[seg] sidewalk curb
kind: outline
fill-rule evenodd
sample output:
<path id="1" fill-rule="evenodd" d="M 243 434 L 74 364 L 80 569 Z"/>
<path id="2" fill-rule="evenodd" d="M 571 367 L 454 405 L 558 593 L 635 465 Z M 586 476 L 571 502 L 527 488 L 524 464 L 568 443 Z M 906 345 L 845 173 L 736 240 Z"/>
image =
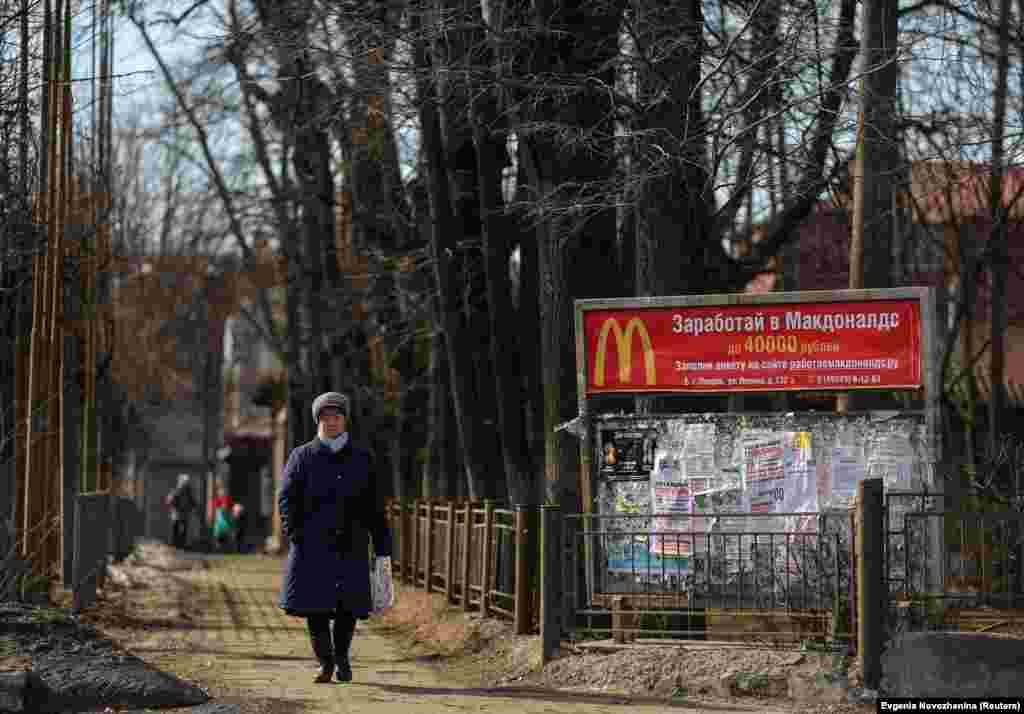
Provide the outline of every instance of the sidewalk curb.
<path id="1" fill-rule="evenodd" d="M 46 687 L 40 678 L 33 671 L 23 671 L 21 672 L 0 672 L 0 712 L 16 714 L 27 713 L 36 709 L 40 699 L 45 699 Z"/>

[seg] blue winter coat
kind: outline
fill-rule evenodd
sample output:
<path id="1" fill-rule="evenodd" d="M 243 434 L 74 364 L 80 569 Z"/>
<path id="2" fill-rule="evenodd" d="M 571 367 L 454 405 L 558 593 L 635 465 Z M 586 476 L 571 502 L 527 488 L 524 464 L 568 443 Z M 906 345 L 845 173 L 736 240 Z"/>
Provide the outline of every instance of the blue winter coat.
<path id="1" fill-rule="evenodd" d="M 372 608 L 370 580 L 369 539 L 372 534 L 375 556 L 392 556 L 392 539 L 382 499 L 378 498 L 377 476 L 370 453 L 349 443 L 337 453 L 316 438 L 291 452 L 283 472 L 278 502 L 283 533 L 290 543 L 279 605 L 290 615 L 305 616 L 331 613 L 339 609 L 366 620 Z M 300 543 L 293 542 L 293 534 L 299 534 Z"/>

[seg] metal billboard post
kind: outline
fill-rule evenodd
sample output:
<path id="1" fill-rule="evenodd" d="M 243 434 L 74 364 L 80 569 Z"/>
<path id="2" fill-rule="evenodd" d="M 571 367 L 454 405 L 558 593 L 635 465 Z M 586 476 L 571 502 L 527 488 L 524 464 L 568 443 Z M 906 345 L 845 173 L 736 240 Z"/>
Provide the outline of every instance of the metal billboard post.
<path id="1" fill-rule="evenodd" d="M 594 499 L 592 470 L 594 447 L 586 385 L 585 337 L 583 327 L 583 312 L 577 305 L 574 311 L 577 375 L 578 417 L 582 431 L 580 439 L 580 465 L 579 484 L 584 517 L 581 525 L 584 550 L 583 559 L 585 570 L 584 590 L 587 604 L 592 603 L 595 586 L 595 570 L 597 554 L 594 550 L 590 533 L 592 524 L 590 516 L 592 512 Z M 566 613 L 566 620 L 572 619 L 572 613 Z M 581 592 L 578 583 L 576 591 Z"/>
<path id="2" fill-rule="evenodd" d="M 927 459 L 925 478 L 926 491 L 934 494 L 944 511 L 945 490 L 944 475 L 942 471 L 943 457 L 941 403 L 943 377 L 941 373 L 942 355 L 937 321 L 939 315 L 935 288 L 925 288 L 921 299 L 922 311 L 922 353 L 927 444 L 926 449 Z M 928 520 L 929 551 L 934 554 L 926 572 L 926 587 L 929 593 L 940 595 L 944 590 L 946 553 L 944 539 L 943 519 L 933 518 Z"/>

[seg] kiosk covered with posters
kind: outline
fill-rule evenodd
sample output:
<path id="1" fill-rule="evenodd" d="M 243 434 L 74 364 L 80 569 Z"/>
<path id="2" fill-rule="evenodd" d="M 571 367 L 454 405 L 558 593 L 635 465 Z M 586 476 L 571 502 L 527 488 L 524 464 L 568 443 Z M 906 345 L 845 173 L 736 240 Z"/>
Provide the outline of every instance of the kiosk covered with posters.
<path id="1" fill-rule="evenodd" d="M 935 467 L 938 460 L 939 361 L 935 336 L 936 300 L 931 287 L 895 289 L 580 300 L 575 305 L 579 416 L 575 433 L 582 439 L 582 514 L 579 533 L 585 566 L 576 605 L 606 609 L 614 596 L 632 592 L 690 607 L 714 606 L 716 595 L 735 592 L 730 607 L 777 607 L 776 595 L 793 608 L 798 589 L 775 585 L 781 574 L 802 580 L 805 608 L 826 607 L 835 598 L 838 579 L 825 588 L 826 569 L 835 577 L 839 555 L 825 568 L 820 548 L 812 558 L 794 556 L 793 538 L 803 533 L 821 539 L 832 516 L 836 538 L 849 537 L 849 511 L 860 479 L 882 477 L 887 491 L 942 493 Z M 680 395 L 744 395 L 786 392 L 816 393 L 823 396 L 846 392 L 898 392 L 897 408 L 885 411 L 786 411 L 638 414 L 632 398 Z"/>

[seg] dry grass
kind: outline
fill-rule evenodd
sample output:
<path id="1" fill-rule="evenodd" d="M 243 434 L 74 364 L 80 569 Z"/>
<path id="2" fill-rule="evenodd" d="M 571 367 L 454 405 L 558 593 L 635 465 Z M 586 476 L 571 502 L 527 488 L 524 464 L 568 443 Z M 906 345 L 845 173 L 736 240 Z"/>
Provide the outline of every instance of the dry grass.
<path id="1" fill-rule="evenodd" d="M 526 677 L 540 669 L 539 650 L 539 636 L 516 636 L 511 622 L 492 618 L 482 619 L 477 611 L 466 613 L 460 605 L 447 604 L 442 593 L 428 593 L 397 583 L 396 605 L 384 615 L 373 620 L 375 629 L 395 641 L 413 656 L 443 669 L 445 677 L 467 686 L 495 687 L 514 682 L 523 682 Z"/>
<path id="2" fill-rule="evenodd" d="M 374 619 L 375 626 L 390 636 L 398 638 L 405 646 L 425 651 L 417 653 L 451 656 L 463 653 L 479 641 L 479 628 L 473 621 L 468 619 L 460 606 L 444 603 L 444 596 L 402 586 L 396 582 L 396 601 L 394 607 Z"/>

